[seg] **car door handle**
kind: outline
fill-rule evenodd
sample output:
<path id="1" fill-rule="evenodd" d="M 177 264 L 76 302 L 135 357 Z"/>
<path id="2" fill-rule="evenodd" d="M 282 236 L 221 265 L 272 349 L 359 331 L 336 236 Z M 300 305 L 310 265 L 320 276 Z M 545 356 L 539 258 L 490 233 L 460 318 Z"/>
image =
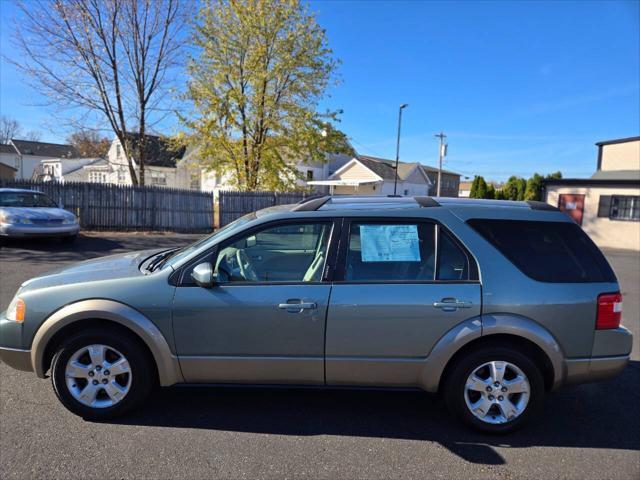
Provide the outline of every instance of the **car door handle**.
<path id="1" fill-rule="evenodd" d="M 287 303 L 282 303 L 278 304 L 278 308 L 286 310 L 291 313 L 300 313 L 305 310 L 312 309 L 317 309 L 317 304 L 314 302 L 289 301 L 288 301 Z"/>
<path id="2" fill-rule="evenodd" d="M 442 309 L 444 311 L 454 311 L 459 308 L 472 308 L 472 302 L 462 301 L 452 298 L 445 298 L 438 302 L 434 302 L 433 305 L 436 308 Z"/>

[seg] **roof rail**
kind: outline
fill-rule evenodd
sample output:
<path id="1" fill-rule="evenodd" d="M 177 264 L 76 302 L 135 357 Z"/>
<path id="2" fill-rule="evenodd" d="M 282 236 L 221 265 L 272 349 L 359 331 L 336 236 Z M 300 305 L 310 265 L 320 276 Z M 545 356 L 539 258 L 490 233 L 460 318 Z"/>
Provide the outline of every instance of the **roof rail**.
<path id="1" fill-rule="evenodd" d="M 414 198 L 417 203 L 422 207 L 436 207 L 441 206 L 433 197 L 425 196 L 415 196 Z"/>
<path id="2" fill-rule="evenodd" d="M 556 207 L 545 202 L 539 201 L 527 200 L 526 202 L 530 207 L 533 210 L 559 211 L 560 210 Z"/>
<path id="3" fill-rule="evenodd" d="M 308 200 L 303 201 L 293 208 L 292 211 L 313 211 L 317 210 L 328 201 L 330 200 L 331 196 L 322 196 L 320 197 L 314 197 Z"/>

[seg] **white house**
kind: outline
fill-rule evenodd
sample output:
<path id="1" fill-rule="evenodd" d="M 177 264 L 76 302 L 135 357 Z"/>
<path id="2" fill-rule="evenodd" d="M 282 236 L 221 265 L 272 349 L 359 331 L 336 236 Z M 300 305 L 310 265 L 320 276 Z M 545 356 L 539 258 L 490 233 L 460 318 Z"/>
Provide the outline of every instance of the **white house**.
<path id="1" fill-rule="evenodd" d="M 0 146 L 0 162 L 16 169 L 16 179 L 31 179 L 35 171 L 43 160 L 75 158 L 79 156 L 77 151 L 72 145 L 57 144 L 15 139 L 11 139 L 9 144 Z"/>
<path id="2" fill-rule="evenodd" d="M 311 180 L 306 184 L 317 187 L 328 187 L 331 194 L 389 195 L 393 195 L 396 177 L 395 162 L 390 160 L 373 157 L 358 155 L 345 163 L 323 180 Z M 399 195 L 429 195 L 433 184 L 423 166 L 419 163 L 398 162 L 397 184 L 395 193 Z"/>

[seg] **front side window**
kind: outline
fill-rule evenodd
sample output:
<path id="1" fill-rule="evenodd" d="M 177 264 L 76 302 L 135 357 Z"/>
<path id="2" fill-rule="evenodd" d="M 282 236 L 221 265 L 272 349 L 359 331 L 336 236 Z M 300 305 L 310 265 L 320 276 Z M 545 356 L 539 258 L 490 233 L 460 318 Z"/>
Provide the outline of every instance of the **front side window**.
<path id="1" fill-rule="evenodd" d="M 327 222 L 306 223 L 284 224 L 267 228 L 248 235 L 227 245 L 223 245 L 215 261 L 214 272 L 218 280 L 224 283 L 243 282 L 321 282 L 328 251 L 331 223 Z"/>

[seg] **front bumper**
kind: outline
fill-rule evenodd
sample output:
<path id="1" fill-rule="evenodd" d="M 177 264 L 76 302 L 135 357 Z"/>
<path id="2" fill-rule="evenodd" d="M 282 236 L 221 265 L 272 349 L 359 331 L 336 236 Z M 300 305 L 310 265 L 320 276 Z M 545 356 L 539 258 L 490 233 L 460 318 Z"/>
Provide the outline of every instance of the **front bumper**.
<path id="1" fill-rule="evenodd" d="M 31 351 L 29 350 L 16 349 L 4 347 L 0 347 L 0 361 L 15 369 L 34 372 L 31 361 Z"/>
<path id="2" fill-rule="evenodd" d="M 596 330 L 593 345 L 591 358 L 568 359 L 564 360 L 565 368 L 565 378 L 564 383 L 571 384 L 591 382 L 610 379 L 615 377 L 621 373 L 629 362 L 633 339 L 632 334 L 623 326 L 616 329 L 604 330 Z"/>
<path id="3" fill-rule="evenodd" d="M 0 224 L 0 236 L 7 237 L 48 237 L 71 236 L 78 235 L 80 228 L 76 222 L 75 224 L 71 224 L 55 226 L 21 225 L 7 224 Z"/>

